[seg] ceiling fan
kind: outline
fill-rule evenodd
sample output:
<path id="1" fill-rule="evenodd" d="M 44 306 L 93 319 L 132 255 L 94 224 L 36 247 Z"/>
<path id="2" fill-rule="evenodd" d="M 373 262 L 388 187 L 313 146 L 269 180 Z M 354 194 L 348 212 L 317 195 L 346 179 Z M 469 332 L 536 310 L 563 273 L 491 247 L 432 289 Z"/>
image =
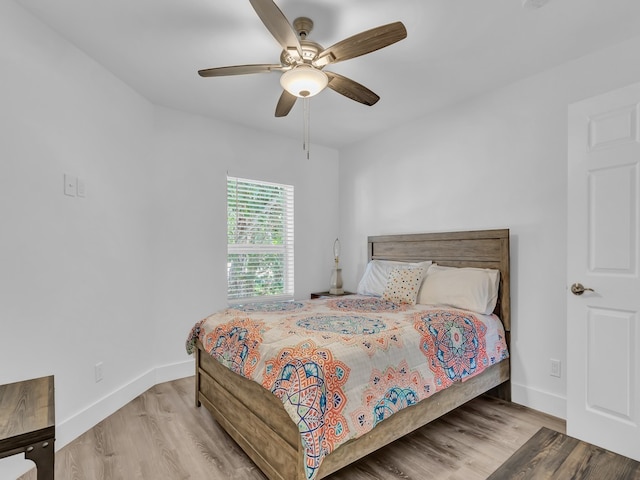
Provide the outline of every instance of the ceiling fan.
<path id="1" fill-rule="evenodd" d="M 360 56 L 384 48 L 407 37 L 406 27 L 400 21 L 374 28 L 352 36 L 327 48 L 306 39 L 313 27 L 313 21 L 305 17 L 296 18 L 292 25 L 275 3 L 271 0 L 248 0 L 266 27 L 282 47 L 279 64 L 255 64 L 221 67 L 198 70 L 199 75 L 203 77 L 211 77 L 263 73 L 275 71 L 283 72 L 280 81 L 283 91 L 276 106 L 275 117 L 284 117 L 290 112 L 298 98 L 308 98 L 318 93 L 327 87 L 348 98 L 369 106 L 373 105 L 381 98 L 366 87 L 346 77 L 323 69 L 328 65 Z"/>

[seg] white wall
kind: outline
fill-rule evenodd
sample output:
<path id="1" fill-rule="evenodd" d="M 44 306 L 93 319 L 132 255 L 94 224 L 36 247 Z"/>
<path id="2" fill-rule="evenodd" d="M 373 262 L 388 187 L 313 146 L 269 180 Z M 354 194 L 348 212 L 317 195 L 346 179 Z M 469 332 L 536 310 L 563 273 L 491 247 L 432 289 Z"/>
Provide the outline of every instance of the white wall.
<path id="1" fill-rule="evenodd" d="M 175 339 L 185 340 L 189 329 L 198 320 L 226 306 L 226 175 L 294 185 L 295 208 L 295 296 L 299 299 L 309 298 L 309 292 L 328 289 L 332 257 L 333 242 L 338 233 L 338 153 L 334 150 L 313 145 L 310 161 L 304 156 L 299 142 L 280 138 L 231 125 L 158 107 L 154 161 L 153 257 L 154 271 L 154 329 L 157 333 L 156 345 L 159 364 L 163 365 L 184 355 L 184 345 Z"/>
<path id="2" fill-rule="evenodd" d="M 149 331 L 152 293 L 148 275 L 151 265 L 149 223 L 144 214 L 149 205 L 149 145 L 152 138 L 153 107 L 93 61 L 39 23 L 12 2 L 0 2 L 0 202 L 0 384 L 55 373 L 58 445 L 63 445 L 83 429 L 135 395 L 125 387 L 154 368 L 154 359 L 140 351 L 140 340 Z M 63 173 L 79 176 L 86 182 L 86 198 L 63 196 Z M 97 384 L 94 380 L 94 364 L 103 361 L 104 379 Z M 115 404 L 102 401 L 106 397 L 115 398 Z M 17 463 L 7 458 L 0 466 Z M 21 459 L 27 467 L 33 464 Z"/>
<path id="3" fill-rule="evenodd" d="M 342 256 L 346 289 L 354 289 L 366 263 L 366 240 L 368 235 L 494 228 L 511 228 L 512 306 L 512 380 L 514 401 L 565 418 L 566 402 L 566 379 L 549 376 L 551 357 L 566 363 L 566 265 L 567 105 L 575 101 L 640 80 L 640 64 L 637 60 L 640 42 L 637 38 L 426 117 L 341 151 L 341 237 L 347 246 Z"/>
<path id="4" fill-rule="evenodd" d="M 332 262 L 331 248 L 338 231 L 338 152 L 315 145 L 310 162 L 305 159 L 298 142 L 156 107 L 11 1 L 0 3 L 0 384 L 51 374 L 55 374 L 57 450 L 155 383 L 193 373 L 193 363 L 183 349 L 188 330 L 199 318 L 225 305 L 225 175 L 230 174 L 294 184 L 295 188 L 296 214 L 296 297 L 305 298 L 311 290 L 326 288 Z M 33 466 L 20 455 L 0 460 L 0 478 L 12 479 Z M 63 196 L 63 173 L 81 177 L 86 184 L 86 198 Z M 104 380 L 95 383 L 94 364 L 103 362 Z"/>

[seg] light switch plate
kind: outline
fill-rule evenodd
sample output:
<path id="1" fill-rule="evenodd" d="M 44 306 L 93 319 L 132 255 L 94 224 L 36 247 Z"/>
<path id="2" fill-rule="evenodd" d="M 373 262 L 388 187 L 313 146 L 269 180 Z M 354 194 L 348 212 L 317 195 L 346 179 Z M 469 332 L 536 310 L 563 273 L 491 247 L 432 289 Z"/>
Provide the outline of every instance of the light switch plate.
<path id="1" fill-rule="evenodd" d="M 77 179 L 77 196 L 83 198 L 86 196 L 86 185 L 84 180 L 79 177 Z"/>

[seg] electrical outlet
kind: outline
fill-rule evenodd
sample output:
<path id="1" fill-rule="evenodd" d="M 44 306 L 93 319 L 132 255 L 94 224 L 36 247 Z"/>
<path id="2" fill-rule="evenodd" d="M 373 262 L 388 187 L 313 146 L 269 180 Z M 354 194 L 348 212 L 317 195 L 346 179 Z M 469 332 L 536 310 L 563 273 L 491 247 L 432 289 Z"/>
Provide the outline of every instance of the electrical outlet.
<path id="1" fill-rule="evenodd" d="M 77 186 L 76 188 L 77 179 L 76 177 L 68 174 L 64 174 L 64 195 L 75 197 L 76 196 Z"/>
<path id="2" fill-rule="evenodd" d="M 561 361 L 556 359 L 550 359 L 550 375 L 556 377 L 561 377 Z"/>
<path id="3" fill-rule="evenodd" d="M 95 364 L 94 368 L 95 378 L 95 382 L 97 383 L 103 380 L 103 362 L 99 362 Z"/>

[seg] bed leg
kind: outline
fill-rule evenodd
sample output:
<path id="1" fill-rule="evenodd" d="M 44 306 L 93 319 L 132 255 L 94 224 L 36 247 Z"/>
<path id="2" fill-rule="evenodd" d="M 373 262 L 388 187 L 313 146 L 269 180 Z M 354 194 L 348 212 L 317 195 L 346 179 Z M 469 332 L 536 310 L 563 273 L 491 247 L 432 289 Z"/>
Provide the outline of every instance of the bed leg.
<path id="1" fill-rule="evenodd" d="M 509 379 L 501 384 L 486 392 L 486 394 L 502 400 L 507 402 L 511 402 L 511 383 Z"/>
<path id="2" fill-rule="evenodd" d="M 200 348 L 196 347 L 195 352 L 195 405 L 197 409 L 202 405 L 199 399 L 200 383 L 200 374 L 199 370 L 200 358 L 201 351 Z"/>

